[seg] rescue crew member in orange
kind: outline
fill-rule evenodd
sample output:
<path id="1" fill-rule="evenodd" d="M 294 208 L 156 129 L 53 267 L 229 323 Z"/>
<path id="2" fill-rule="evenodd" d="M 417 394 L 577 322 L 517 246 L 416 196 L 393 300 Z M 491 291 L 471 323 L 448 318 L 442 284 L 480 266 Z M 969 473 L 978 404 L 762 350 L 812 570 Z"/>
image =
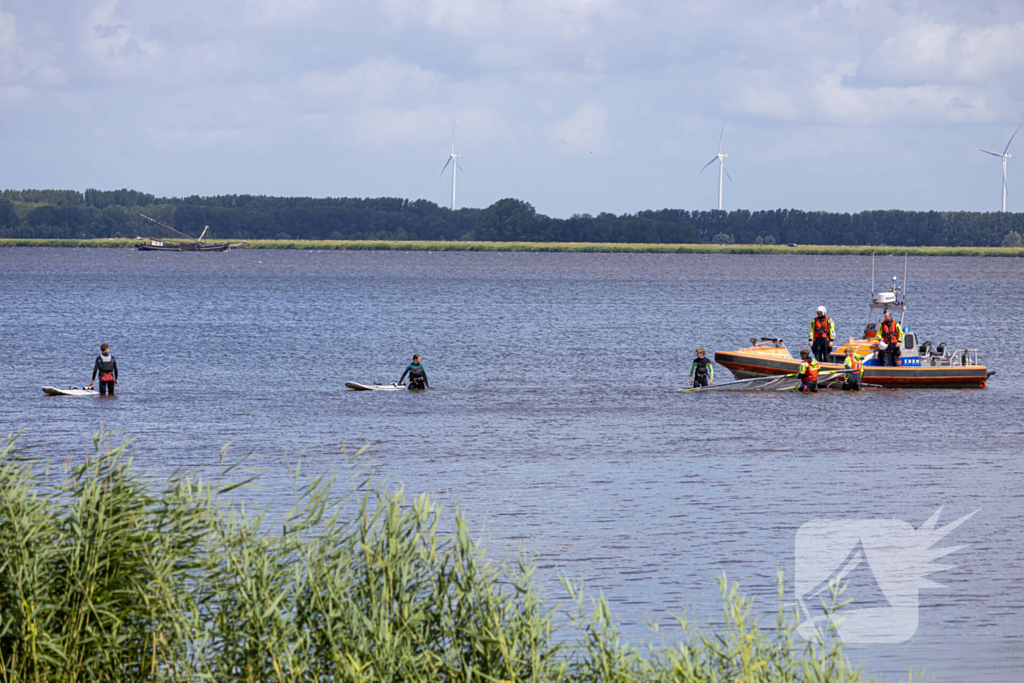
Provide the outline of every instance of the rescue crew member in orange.
<path id="1" fill-rule="evenodd" d="M 877 337 L 880 342 L 884 342 L 886 348 L 879 347 L 879 359 L 881 365 L 898 366 L 901 355 L 901 346 L 904 340 L 904 333 L 899 323 L 893 319 L 891 312 L 886 310 L 884 314 L 884 318 L 878 328 Z"/>
<path id="2" fill-rule="evenodd" d="M 797 375 L 801 382 L 799 389 L 802 393 L 818 393 L 817 380 L 820 367 L 819 363 L 814 359 L 810 357 L 810 352 L 806 349 L 800 350 L 801 362 Z"/>
<path id="3" fill-rule="evenodd" d="M 846 349 L 846 358 L 844 362 L 844 369 L 851 370 L 846 376 L 842 389 L 844 390 L 861 391 L 863 365 L 861 357 L 857 354 L 855 349 L 851 346 Z"/>
<path id="4" fill-rule="evenodd" d="M 835 329 L 834 322 L 826 315 L 826 309 L 824 305 L 817 307 L 817 314 L 810 324 L 809 340 L 814 356 L 818 362 L 828 362 L 835 337 Z"/>

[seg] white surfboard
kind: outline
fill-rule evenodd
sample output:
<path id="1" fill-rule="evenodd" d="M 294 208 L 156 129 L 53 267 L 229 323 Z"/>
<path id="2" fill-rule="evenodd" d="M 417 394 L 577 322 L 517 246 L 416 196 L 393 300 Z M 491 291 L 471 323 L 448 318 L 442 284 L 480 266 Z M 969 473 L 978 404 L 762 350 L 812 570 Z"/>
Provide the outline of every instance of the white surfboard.
<path id="1" fill-rule="evenodd" d="M 398 384 L 394 383 L 388 384 L 364 384 L 352 381 L 344 382 L 346 387 L 356 391 L 402 391 L 407 390 L 407 386 L 403 384 Z"/>
<path id="2" fill-rule="evenodd" d="M 98 392 L 94 390 L 82 389 L 75 387 L 68 389 L 61 389 L 45 386 L 41 388 L 45 395 L 54 396 L 91 396 L 98 395 Z"/>

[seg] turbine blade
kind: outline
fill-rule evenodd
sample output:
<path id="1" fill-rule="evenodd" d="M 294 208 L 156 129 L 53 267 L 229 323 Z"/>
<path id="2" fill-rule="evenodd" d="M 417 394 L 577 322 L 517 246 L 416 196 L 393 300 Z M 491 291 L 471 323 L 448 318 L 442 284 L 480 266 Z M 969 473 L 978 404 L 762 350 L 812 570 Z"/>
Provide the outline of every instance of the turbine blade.
<path id="1" fill-rule="evenodd" d="M 457 117 L 456 116 L 454 120 L 453 118 L 453 127 L 452 131 L 451 144 L 452 152 L 454 155 L 454 141 L 455 129 L 457 121 Z"/>
<path id="2" fill-rule="evenodd" d="M 720 158 L 716 155 L 713 159 L 706 164 L 701 170 L 701 172 L 717 160 Z"/>
<path id="3" fill-rule="evenodd" d="M 464 168 L 460 166 L 462 165 L 461 164 L 457 164 L 458 168 L 464 172 L 465 172 Z"/>
<path id="4" fill-rule="evenodd" d="M 726 177 L 728 177 L 731 182 L 733 180 L 730 175 L 728 171 L 725 167 L 723 161 L 723 169 L 725 173 Z"/>
<path id="5" fill-rule="evenodd" d="M 452 160 L 452 156 L 451 158 L 450 156 L 439 175 L 439 180 L 443 175 L 444 171 L 445 171 Z"/>
<path id="6" fill-rule="evenodd" d="M 1001 158 L 1003 155 L 993 152 L 987 150 L 981 149 L 982 152 L 988 154 Z"/>
<path id="7" fill-rule="evenodd" d="M 1014 132 L 1007 144 L 1004 150 L 1003 154 L 1005 155 L 1012 141 L 1019 130 L 1020 130 L 1021 126 L 1019 125 L 1017 129 Z"/>
<path id="8" fill-rule="evenodd" d="M 722 144 L 724 136 L 724 129 L 727 121 L 723 121 L 723 125 L 720 134 L 719 150 L 718 148 L 719 153 L 721 153 L 722 148 Z"/>

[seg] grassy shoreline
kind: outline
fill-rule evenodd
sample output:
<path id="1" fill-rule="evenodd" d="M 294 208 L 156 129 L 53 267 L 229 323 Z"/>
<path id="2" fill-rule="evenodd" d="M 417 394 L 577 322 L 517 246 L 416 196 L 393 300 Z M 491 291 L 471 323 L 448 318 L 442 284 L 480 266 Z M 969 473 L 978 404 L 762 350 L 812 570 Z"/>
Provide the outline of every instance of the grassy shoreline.
<path id="1" fill-rule="evenodd" d="M 797 246 L 740 244 L 729 245 L 699 244 L 587 243 L 547 242 L 414 241 L 361 240 L 251 240 L 239 248 L 252 249 L 354 250 L 407 251 L 450 251 L 632 253 L 746 254 L 857 255 L 888 255 L 1002 257 L 1024 257 L 1024 248 L 982 247 L 916 247 L 870 246 L 802 245 Z M 138 242 L 133 239 L 43 239 L 1 238 L 0 247 L 134 248 Z"/>

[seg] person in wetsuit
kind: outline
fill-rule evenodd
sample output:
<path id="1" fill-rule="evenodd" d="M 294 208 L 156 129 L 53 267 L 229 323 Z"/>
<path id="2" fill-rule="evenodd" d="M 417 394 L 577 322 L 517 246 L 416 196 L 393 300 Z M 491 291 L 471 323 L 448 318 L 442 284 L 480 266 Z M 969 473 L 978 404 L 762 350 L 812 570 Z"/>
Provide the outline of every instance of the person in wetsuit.
<path id="1" fill-rule="evenodd" d="M 417 354 L 413 356 L 412 363 L 407 366 L 398 383 L 401 384 L 407 375 L 409 376 L 409 390 L 417 389 L 421 390 L 429 387 L 427 376 L 420 362 L 420 356 Z"/>
<path id="2" fill-rule="evenodd" d="M 705 347 L 701 347 L 696 350 L 697 358 L 693 361 L 690 371 L 690 382 L 692 387 L 706 387 L 713 384 L 713 365 L 711 361 L 705 358 Z"/>
<path id="3" fill-rule="evenodd" d="M 100 348 L 102 354 L 97 357 L 93 367 L 92 378 L 89 384 L 86 388 L 91 389 L 94 384 L 98 373 L 100 382 L 99 391 L 101 396 L 105 395 L 109 392 L 110 397 L 114 395 L 114 388 L 118 383 L 118 370 L 116 361 L 109 351 L 109 344 L 103 343 Z"/>

